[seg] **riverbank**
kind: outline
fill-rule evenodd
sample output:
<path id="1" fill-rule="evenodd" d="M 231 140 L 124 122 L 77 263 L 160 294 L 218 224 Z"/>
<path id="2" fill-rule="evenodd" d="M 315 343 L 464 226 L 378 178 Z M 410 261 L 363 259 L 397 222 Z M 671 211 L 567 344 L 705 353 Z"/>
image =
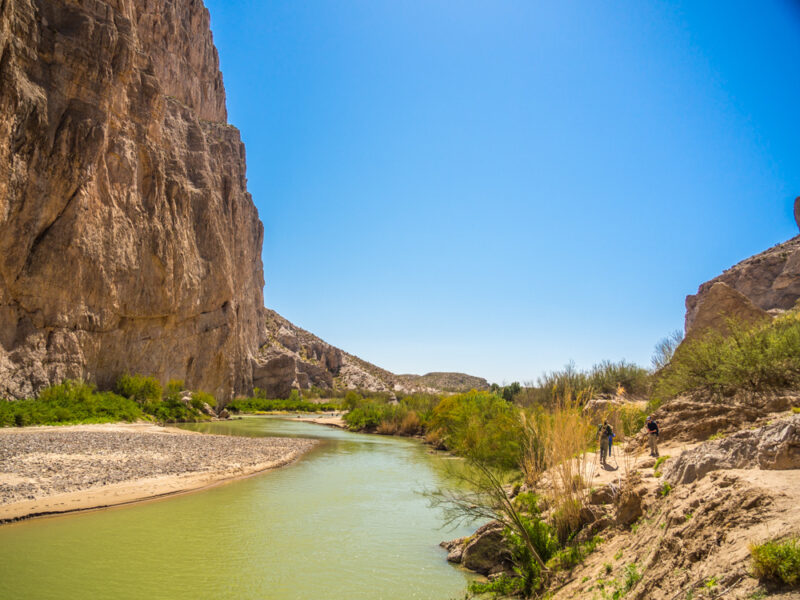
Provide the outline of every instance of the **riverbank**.
<path id="1" fill-rule="evenodd" d="M 120 505 L 204 488 L 286 465 L 317 445 L 315 440 L 280 438 L 251 438 L 202 434 L 150 424 L 138 423 L 25 428 L 21 429 L 0 429 L 0 523 L 36 516 Z"/>

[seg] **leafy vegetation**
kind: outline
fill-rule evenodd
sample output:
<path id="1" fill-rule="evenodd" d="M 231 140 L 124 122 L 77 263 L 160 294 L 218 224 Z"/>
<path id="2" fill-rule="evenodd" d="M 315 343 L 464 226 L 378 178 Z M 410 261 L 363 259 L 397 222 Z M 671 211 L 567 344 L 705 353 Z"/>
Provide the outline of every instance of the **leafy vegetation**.
<path id="1" fill-rule="evenodd" d="M 800 382 L 800 311 L 794 310 L 769 322 L 750 325 L 729 321 L 727 335 L 712 331 L 702 337 L 690 340 L 679 348 L 670 364 L 662 370 L 655 383 L 653 397 L 657 402 L 692 391 L 699 390 L 726 395 L 732 395 L 741 390 L 760 392 L 797 386 Z"/>
<path id="2" fill-rule="evenodd" d="M 776 541 L 770 541 L 763 544 L 750 546 L 751 555 L 754 575 L 759 578 L 779 582 L 792 587 L 800 587 L 800 538 L 793 538 L 782 542 Z"/>
<path id="3" fill-rule="evenodd" d="M 204 402 L 214 407 L 217 401 L 209 394 L 201 392 L 192 393 L 192 401 L 185 404 L 182 400 L 183 381 L 172 381 L 167 385 L 166 395 L 157 379 L 152 377 L 125 374 L 118 379 L 114 392 L 98 391 L 94 385 L 80 381 L 67 381 L 43 389 L 36 398 L 13 401 L 0 401 L 0 426 L 58 425 L 65 424 L 118 422 L 122 421 L 153 420 L 161 422 L 179 422 L 203 420 L 210 418 L 202 411 Z"/>
<path id="4" fill-rule="evenodd" d="M 236 398 L 226 406 L 229 411 L 235 413 L 289 412 L 317 412 L 332 411 L 338 409 L 338 405 L 331 403 L 316 403 L 301 399 L 292 399 Z"/>
<path id="5" fill-rule="evenodd" d="M 98 392 L 94 386 L 86 383 L 73 381 L 66 382 L 43 389 L 38 398 L 15 401 L 0 401 L 0 426 L 54 425 L 58 424 L 99 423 L 125 421 L 131 422 L 144 417 L 142 410 L 135 401 L 110 392 Z"/>

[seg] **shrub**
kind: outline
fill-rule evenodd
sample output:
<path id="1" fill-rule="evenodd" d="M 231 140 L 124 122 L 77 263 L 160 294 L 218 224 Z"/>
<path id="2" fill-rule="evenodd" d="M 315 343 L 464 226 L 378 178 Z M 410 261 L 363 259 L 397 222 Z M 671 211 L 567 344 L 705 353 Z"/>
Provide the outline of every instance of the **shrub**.
<path id="1" fill-rule="evenodd" d="M 654 399 L 658 401 L 696 390 L 704 390 L 730 396 L 741 390 L 756 392 L 789 388 L 800 384 L 800 311 L 794 310 L 769 322 L 750 325 L 729 321 L 727 335 L 714 331 L 683 344 L 676 352 L 671 363 L 661 373 L 654 386 Z"/>
<path id="2" fill-rule="evenodd" d="M 109 392 L 97 392 L 94 386 L 80 381 L 66 381 L 60 384 L 48 387 L 41 391 L 37 398 L 14 401 L 0 401 L 0 426 L 17 426 L 112 422 L 121 421 L 134 421 L 144 417 L 141 409 L 134 401 Z"/>
<path id="3" fill-rule="evenodd" d="M 467 393 L 451 396 L 444 399 L 434 408 L 428 426 L 430 432 L 443 443 L 446 448 L 460 455 L 471 456 L 494 466 L 511 469 L 518 465 L 522 448 L 520 443 L 521 425 L 515 408 L 500 397 L 488 392 L 478 392 L 473 390 Z"/>
<path id="4" fill-rule="evenodd" d="M 770 541 L 763 544 L 750 546 L 754 575 L 761 579 L 771 580 L 795 587 L 800 585 L 800 538 L 793 538 L 782 542 Z"/>
<path id="5" fill-rule="evenodd" d="M 116 381 L 115 391 L 121 396 L 132 399 L 141 405 L 148 401 L 155 402 L 160 401 L 162 396 L 162 388 L 158 380 L 153 377 L 148 377 L 141 375 L 134 375 L 124 374 Z"/>
<path id="6" fill-rule="evenodd" d="M 199 391 L 192 393 L 192 398 L 191 403 L 194 408 L 198 410 L 202 410 L 204 403 L 209 405 L 214 410 L 217 406 L 217 402 L 214 396 L 205 392 Z"/>
<path id="7" fill-rule="evenodd" d="M 336 405 L 329 403 L 314 403 L 303 400 L 277 399 L 266 399 L 258 397 L 250 398 L 237 398 L 230 402 L 226 407 L 229 411 L 236 413 L 279 412 L 316 412 L 331 411 L 336 409 Z"/>

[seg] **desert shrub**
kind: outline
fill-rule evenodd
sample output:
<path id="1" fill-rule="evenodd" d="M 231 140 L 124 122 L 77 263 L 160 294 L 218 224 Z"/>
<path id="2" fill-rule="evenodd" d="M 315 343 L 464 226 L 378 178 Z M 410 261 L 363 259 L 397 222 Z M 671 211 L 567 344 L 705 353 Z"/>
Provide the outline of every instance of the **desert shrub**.
<path id="1" fill-rule="evenodd" d="M 257 397 L 249 398 L 237 398 L 230 402 L 226 407 L 230 412 L 239 413 L 278 412 L 318 412 L 331 411 L 336 409 L 336 405 L 329 403 L 315 403 L 306 401 L 301 398 L 297 400 L 287 399 L 268 399 Z"/>
<path id="2" fill-rule="evenodd" d="M 793 587 L 800 586 L 800 538 L 794 538 L 782 542 L 770 541 L 763 544 L 750 546 L 750 550 L 754 575 L 759 578 L 780 582 Z"/>
<path id="3" fill-rule="evenodd" d="M 0 401 L 0 426 L 18 426 L 127 421 L 131 422 L 144 417 L 141 409 L 136 402 L 110 392 L 98 392 L 91 384 L 75 381 L 66 381 L 60 384 L 48 387 L 41 391 L 37 398 L 14 401 Z"/>
<path id="4" fill-rule="evenodd" d="M 614 394 L 619 393 L 640 396 L 647 394 L 651 383 L 650 373 L 645 369 L 633 363 L 625 361 L 614 362 L 606 360 L 596 364 L 589 370 L 578 370 L 572 362 L 559 371 L 548 372 L 538 378 L 535 383 L 530 383 L 515 395 L 515 402 L 523 406 L 538 404 L 549 406 L 569 392 L 584 392 Z"/>
<path id="5" fill-rule="evenodd" d="M 154 402 L 160 401 L 162 396 L 162 388 L 157 378 L 140 375 L 130 375 L 126 373 L 119 377 L 116 383 L 115 388 L 116 393 L 120 395 L 133 400 L 141 405 L 149 401 Z"/>
<path id="6" fill-rule="evenodd" d="M 741 390 L 757 392 L 794 387 L 800 384 L 800 313 L 796 309 L 769 322 L 750 325 L 729 321 L 727 335 L 717 332 L 710 332 L 703 336 L 684 343 L 677 351 L 668 367 L 662 370 L 655 384 L 653 396 L 657 401 L 674 397 L 691 391 L 700 390 L 729 395 Z"/>
<path id="7" fill-rule="evenodd" d="M 465 394 L 454 395 L 443 399 L 434 409 L 428 425 L 429 431 L 442 442 L 445 447 L 460 455 L 471 456 L 495 466 L 512 469 L 518 465 L 522 448 L 520 443 L 521 427 L 516 408 L 508 403 L 500 397 L 488 392 L 471 391 Z"/>
<path id="8" fill-rule="evenodd" d="M 343 405 L 344 410 L 350 411 L 358 407 L 364 400 L 362 396 L 356 391 L 351 390 L 346 393 L 344 398 Z"/>
<path id="9" fill-rule="evenodd" d="M 208 393 L 200 391 L 192 392 L 192 398 L 191 403 L 193 407 L 197 410 L 202 410 L 204 403 L 209 405 L 213 409 L 217 408 L 217 403 L 216 398 L 212 395 Z"/>

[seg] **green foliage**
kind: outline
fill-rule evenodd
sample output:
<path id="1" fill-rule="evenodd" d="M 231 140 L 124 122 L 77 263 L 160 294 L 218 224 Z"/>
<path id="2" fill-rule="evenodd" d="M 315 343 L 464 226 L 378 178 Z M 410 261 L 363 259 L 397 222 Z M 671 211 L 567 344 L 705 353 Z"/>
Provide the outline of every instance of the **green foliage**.
<path id="1" fill-rule="evenodd" d="M 0 426 L 48 425 L 82 423 L 96 423 L 126 421 L 130 422 L 144 417 L 141 409 L 136 402 L 110 392 L 97 392 L 94 386 L 79 381 L 67 381 L 63 383 L 43 389 L 38 398 L 15 401 L 0 401 Z"/>
<path id="2" fill-rule="evenodd" d="M 199 391 L 197 392 L 193 392 L 191 396 L 192 396 L 191 405 L 197 410 L 202 410 L 203 404 L 208 404 L 214 410 L 217 406 L 217 402 L 215 397 L 208 393 Z"/>
<path id="3" fill-rule="evenodd" d="M 149 377 L 141 375 L 134 375 L 124 374 L 116 381 L 115 390 L 117 394 L 135 401 L 141 405 L 149 401 L 154 402 L 160 401 L 162 396 L 162 388 L 158 380 L 153 377 Z"/>
<path id="4" fill-rule="evenodd" d="M 659 492 L 662 497 L 666 497 L 671 491 L 672 487 L 667 481 L 663 482 L 659 490 Z"/>
<path id="5" fill-rule="evenodd" d="M 508 402 L 512 402 L 514 398 L 522 389 L 520 383 L 515 381 L 509 385 L 502 388 L 501 396 Z"/>
<path id="6" fill-rule="evenodd" d="M 800 406 L 794 406 L 791 408 L 791 412 L 794 414 L 800 414 Z"/>
<path id="7" fill-rule="evenodd" d="M 624 591 L 626 593 L 633 589 L 643 576 L 639 571 L 636 563 L 631 563 L 624 568 Z"/>
<path id="8" fill-rule="evenodd" d="M 554 570 L 571 570 L 577 565 L 583 562 L 584 559 L 595 550 L 598 545 L 604 540 L 598 536 L 596 536 L 581 544 L 568 545 L 556 553 L 548 562 L 548 567 Z"/>
<path id="9" fill-rule="evenodd" d="M 659 457 L 658 457 L 654 464 L 653 468 L 654 470 L 658 470 L 661 465 L 667 460 L 671 457 L 668 455 L 664 455 Z"/>
<path id="10" fill-rule="evenodd" d="M 495 598 L 505 598 L 522 594 L 524 581 L 520 578 L 503 574 L 496 579 L 486 582 L 470 582 L 468 591 L 472 594 L 488 594 Z"/>
<path id="11" fill-rule="evenodd" d="M 416 435 L 424 433 L 426 429 L 434 408 L 441 401 L 438 396 L 426 394 L 413 394 L 402 398 L 399 402 L 389 402 L 381 397 L 367 398 L 351 396 L 350 400 L 345 399 L 345 404 L 353 407 L 344 417 L 345 422 L 351 430 L 360 431 L 367 431 L 395 435 Z"/>
<path id="12" fill-rule="evenodd" d="M 171 379 L 168 383 L 165 392 L 167 396 L 178 394 L 185 389 L 185 384 L 184 380 Z"/>
<path id="13" fill-rule="evenodd" d="M 794 587 L 800 587 L 800 538 L 793 538 L 782 542 L 770 541 L 763 544 L 750 546 L 750 550 L 754 575 L 760 579 L 764 579 L 782 583 Z"/>
<path id="14" fill-rule="evenodd" d="M 250 398 L 236 398 L 225 407 L 230 411 L 234 413 L 282 412 L 323 412 L 336 410 L 337 406 L 331 403 L 314 403 L 301 399 L 267 399 L 256 397 Z"/>
<path id="15" fill-rule="evenodd" d="M 635 364 L 626 361 L 614 362 L 606 360 L 594 365 L 590 370 L 578 370 L 573 363 L 569 363 L 562 370 L 549 372 L 538 378 L 536 384 L 522 390 L 517 396 L 517 401 L 525 406 L 536 403 L 548 406 L 557 398 L 562 398 L 571 393 L 589 390 L 593 393 L 603 393 L 612 394 L 622 391 L 630 395 L 639 396 L 647 394 L 650 386 L 650 375 L 647 370 Z"/>
<path id="16" fill-rule="evenodd" d="M 702 390 L 727 395 L 731 395 L 741 390 L 756 392 L 795 387 L 800 383 L 800 312 L 795 310 L 768 322 L 750 326 L 730 321 L 727 335 L 717 332 L 711 332 L 704 336 L 690 341 L 682 345 L 667 368 L 663 369 L 654 386 L 654 398 L 658 401 L 696 390 Z"/>
<path id="17" fill-rule="evenodd" d="M 518 467 L 521 455 L 521 423 L 516 409 L 501 398 L 489 392 L 478 392 L 473 390 L 465 394 L 456 395 L 445 398 L 434 408 L 428 425 L 429 437 L 439 440 L 444 447 L 458 454 L 473 457 L 489 465 L 509 469 Z"/>

